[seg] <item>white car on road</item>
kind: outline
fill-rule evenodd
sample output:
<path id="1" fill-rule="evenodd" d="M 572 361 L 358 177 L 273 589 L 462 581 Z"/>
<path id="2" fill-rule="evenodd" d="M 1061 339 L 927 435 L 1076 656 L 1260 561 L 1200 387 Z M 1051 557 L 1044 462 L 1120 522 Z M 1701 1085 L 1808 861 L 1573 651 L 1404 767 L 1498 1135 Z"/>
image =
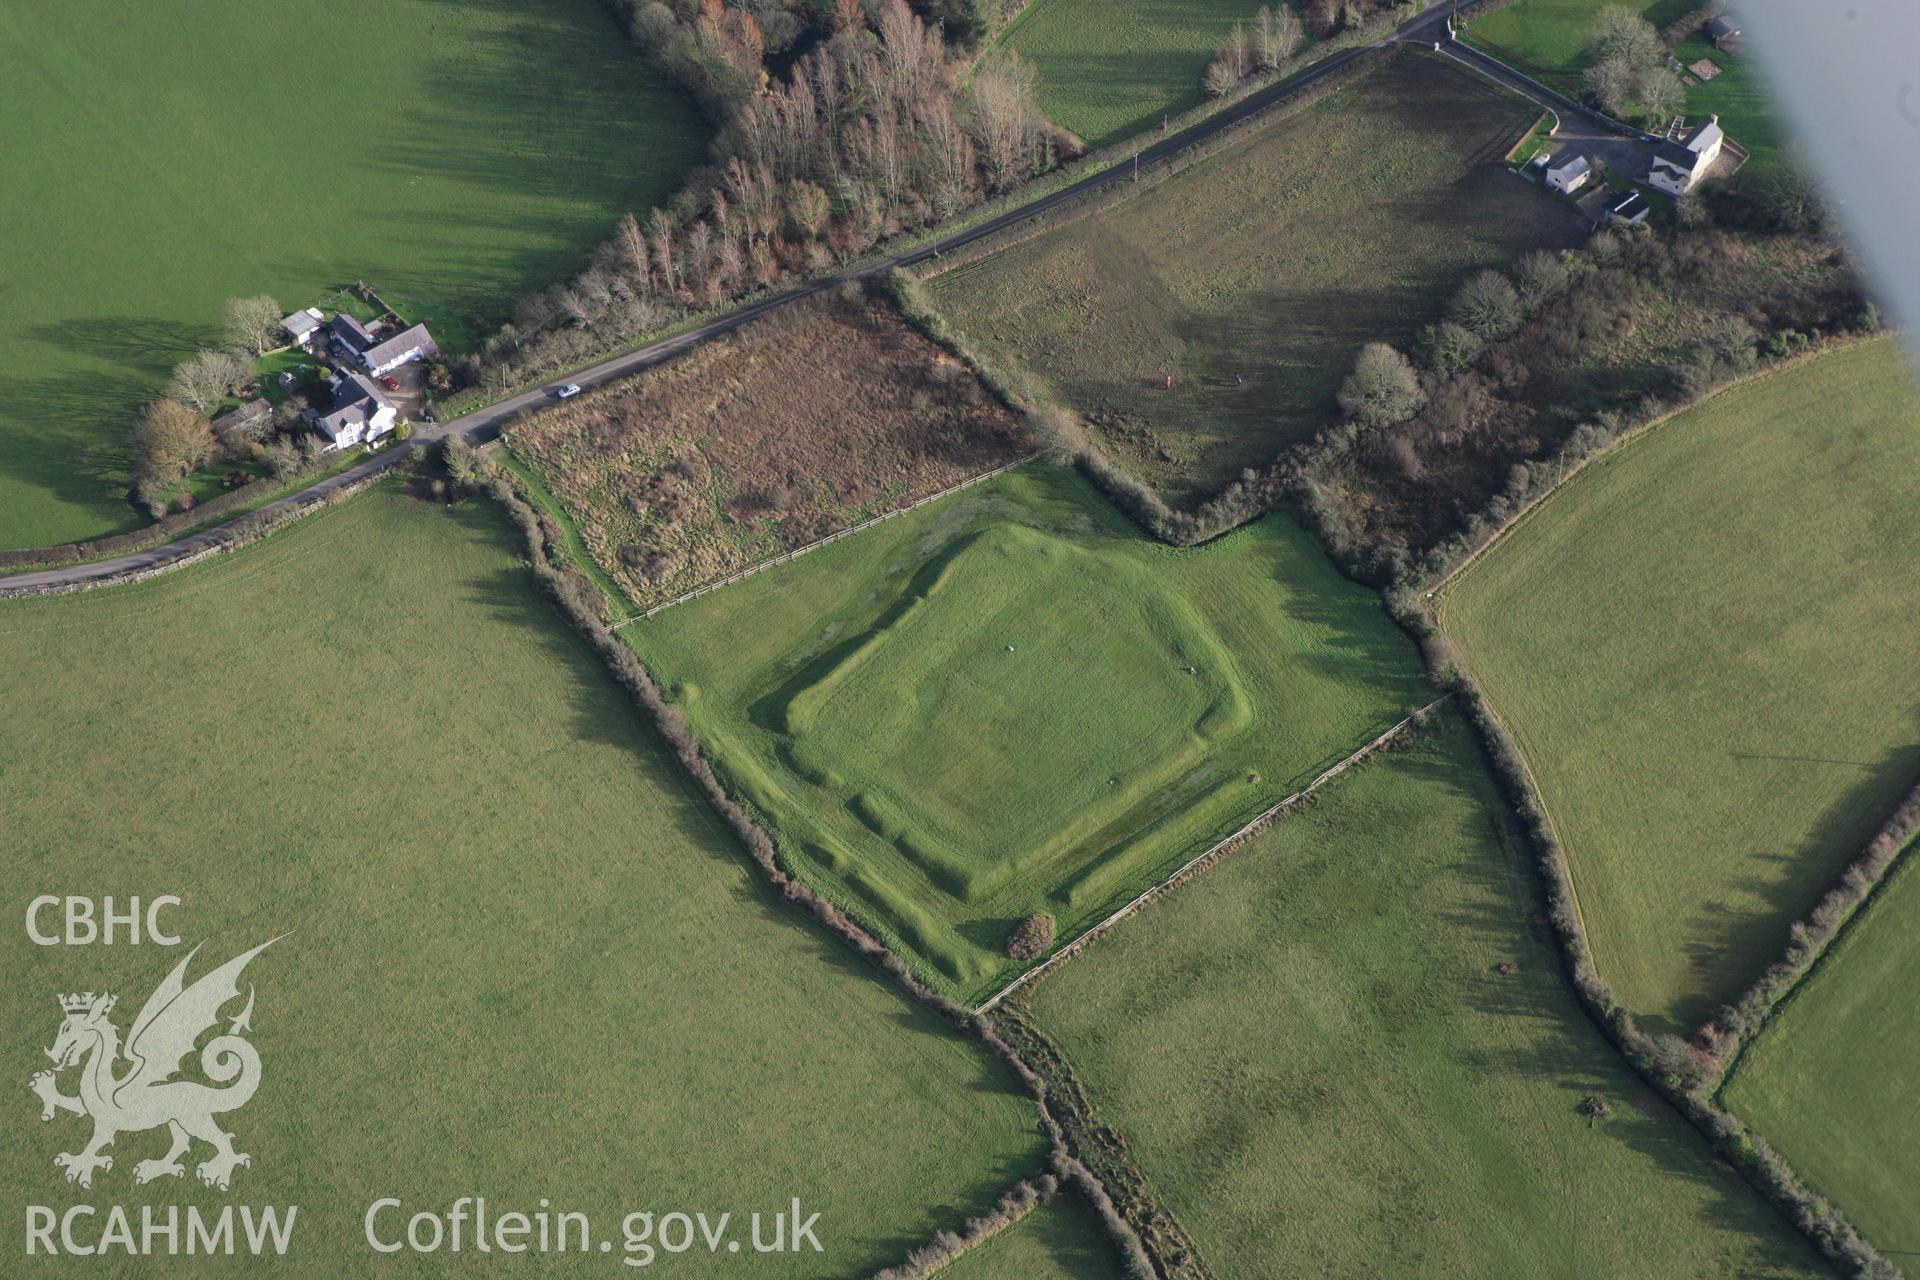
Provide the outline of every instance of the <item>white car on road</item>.
<path id="1" fill-rule="evenodd" d="M 570 383 L 555 389 L 554 393 L 559 400 L 570 398 L 581 393 L 582 388 L 578 384 Z"/>

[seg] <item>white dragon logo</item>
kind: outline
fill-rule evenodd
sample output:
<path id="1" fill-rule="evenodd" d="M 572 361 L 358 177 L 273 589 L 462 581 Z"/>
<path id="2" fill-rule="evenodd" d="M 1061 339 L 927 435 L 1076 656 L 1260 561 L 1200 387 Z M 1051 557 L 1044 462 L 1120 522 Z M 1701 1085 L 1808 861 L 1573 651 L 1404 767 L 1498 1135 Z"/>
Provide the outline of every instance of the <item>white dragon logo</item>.
<path id="1" fill-rule="evenodd" d="M 43 1102 L 42 1121 L 50 1121 L 58 1110 L 92 1117 L 95 1131 L 83 1151 L 54 1156 L 68 1181 L 88 1189 L 96 1170 L 111 1171 L 113 1159 L 101 1153 L 121 1134 L 167 1125 L 173 1145 L 163 1158 L 142 1160 L 134 1168 L 136 1184 L 185 1173 L 180 1160 L 196 1138 L 214 1147 L 214 1154 L 195 1168 L 200 1183 L 227 1190 L 235 1167 L 251 1165 L 251 1156 L 235 1151 L 231 1137 L 214 1120 L 215 1115 L 235 1111 L 253 1098 L 262 1076 L 259 1055 L 242 1034 L 249 1028 L 255 998 L 250 986 L 244 1010 L 230 1019 L 228 1031 L 209 1040 L 199 1051 L 200 1071 L 223 1088 L 174 1078 L 201 1035 L 220 1021 L 220 1007 L 239 996 L 238 975 L 275 937 L 186 985 L 184 973 L 200 946 L 196 945 L 150 996 L 132 1024 L 123 1053 L 131 1068 L 116 1074 L 122 1053 L 118 1028 L 108 1018 L 117 1000 L 112 994 L 78 993 L 59 997 L 64 1016 L 55 1044 L 46 1052 L 56 1065 L 31 1077 L 30 1086 Z M 56 1073 L 78 1065 L 81 1070 L 77 1097 L 59 1093 Z"/>

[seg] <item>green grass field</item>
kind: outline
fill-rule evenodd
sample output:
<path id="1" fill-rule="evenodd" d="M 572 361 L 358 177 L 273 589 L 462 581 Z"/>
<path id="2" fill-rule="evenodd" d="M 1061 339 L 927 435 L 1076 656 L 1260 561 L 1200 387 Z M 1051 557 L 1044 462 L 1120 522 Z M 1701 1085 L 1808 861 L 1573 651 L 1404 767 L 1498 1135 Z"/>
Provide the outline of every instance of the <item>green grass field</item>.
<path id="1" fill-rule="evenodd" d="M 1590 58 L 1585 47 L 1598 10 L 1619 0 L 1521 0 L 1470 22 L 1466 30 L 1470 40 L 1553 87 L 1578 97 Z M 1722 70 L 1714 79 L 1685 87 L 1685 113 L 1691 122 L 1717 113 L 1728 136 L 1751 152 L 1750 166 L 1758 169 L 1786 162 L 1786 144 L 1761 68 L 1750 52 L 1733 56 L 1715 49 L 1697 29 L 1672 50 L 1676 58 L 1687 67 L 1706 57 Z M 1639 12 L 1658 29 L 1676 22 L 1698 6 L 1691 0 L 1630 0 L 1622 6 Z"/>
<path id="2" fill-rule="evenodd" d="M 819 1213 L 824 1254 L 750 1259 L 727 1274 L 844 1276 L 868 1273 L 990 1204 L 1045 1155 L 1031 1101 L 996 1065 L 770 893 L 598 661 L 536 593 L 505 520 L 483 503 L 446 513 L 381 488 L 242 551 L 135 587 L 0 605 L 0 661 L 10 673 L 0 719 L 0 877 L 10 886 L 0 1007 L 16 1031 L 0 1197 L 17 1223 L 26 1205 L 200 1203 L 301 1205 L 287 1275 L 444 1274 L 448 1256 L 376 1258 L 361 1241 L 361 1215 L 382 1195 L 442 1211 L 461 1195 L 486 1195 L 497 1212 L 553 1200 L 614 1237 L 626 1211 L 766 1212 L 796 1196 Z M 56 1034 L 58 991 L 116 990 L 121 1030 L 184 949 L 32 946 L 20 923 L 30 893 L 181 895 L 167 922 L 218 960 L 291 929 L 249 969 L 265 1084 L 249 1106 L 224 1118 L 254 1160 L 228 1197 L 170 1181 L 134 1190 L 132 1164 L 163 1149 L 164 1134 L 126 1135 L 89 1193 L 64 1184 L 51 1159 L 84 1139 L 77 1117 L 42 1126 L 24 1084 Z M 255 1261 L 180 1259 L 140 1267 L 152 1275 L 253 1274 Z M 556 1274 L 620 1275 L 617 1254 L 543 1259 Z M 702 1252 L 659 1260 L 676 1274 L 728 1269 Z"/>
<path id="3" fill-rule="evenodd" d="M 1892 338 L 1813 358 L 1721 394 L 1590 468 L 1532 514 L 1443 593 L 1442 623 L 1522 749 L 1565 846 L 1599 967 L 1628 1005 L 1672 1029 L 1689 1029 L 1744 987 L 1785 945 L 1787 924 L 1812 906 L 1920 774 L 1920 708 L 1912 618 L 1920 598 L 1920 433 L 1913 429 L 1920 402 Z"/>
<path id="4" fill-rule="evenodd" d="M 1202 72 L 1236 22 L 1249 23 L 1258 6 L 1227 0 L 1033 0 L 1002 33 L 998 41 L 1033 63 L 1039 75 L 1039 105 L 1049 118 L 1079 135 L 1094 148 L 1158 126 L 1163 117 L 1185 111 L 1203 101 Z"/>
<path id="5" fill-rule="evenodd" d="M 1530 246 L 1571 244 L 1579 227 L 1554 199 L 1498 164 L 1540 113 L 1450 66 L 1409 52 L 1356 84 L 1104 212 L 1092 215 L 930 281 L 932 300 L 974 344 L 1001 364 L 1027 367 L 1091 422 L 1109 447 L 1174 500 L 1185 500 L 1214 489 L 1339 419 L 1334 397 L 1361 346 L 1374 339 L 1406 343 L 1474 267 L 1506 263 Z"/>
<path id="6" fill-rule="evenodd" d="M 1035 985 L 1030 1013 L 1070 1060 L 1103 1119 L 1122 1131 L 1154 1191 L 1188 1229 L 1213 1274 L 1240 1277 L 1745 1277 L 1825 1274 L 1785 1221 L 1707 1152 L 1701 1139 L 1637 1080 L 1576 1005 L 1546 937 L 1535 879 L 1464 726 L 1444 716 L 1434 732 L 1339 779 L 1316 802 L 1130 920 Z M 1613 1111 L 1591 1128 L 1576 1108 L 1597 1093 Z"/>
<path id="7" fill-rule="evenodd" d="M 1912 1211 L 1920 1187 L 1920 1079 L 1912 1067 L 1920 1042 L 1910 999 L 1912 976 L 1920 967 L 1920 877 L 1911 868 L 1916 850 L 1909 848 L 1889 881 L 1742 1056 L 1722 1090 L 1721 1101 L 1781 1151 L 1810 1183 L 1834 1201 L 1883 1252 L 1898 1257 L 1920 1252 L 1920 1228 Z"/>
<path id="8" fill-rule="evenodd" d="M 1119 1256 L 1090 1207 L 1081 1200 L 1064 1195 L 1042 1205 L 1012 1227 L 1002 1231 L 938 1273 L 945 1280 L 1111 1280 L 1123 1274 Z"/>
<path id="9" fill-rule="evenodd" d="M 1366 591 L 1342 579 L 1299 527 L 1276 515 L 1199 549 L 1179 552 L 1147 539 L 1071 471 L 1035 464 L 659 615 L 622 632 L 681 701 L 733 789 L 766 816 L 786 856 L 851 911 L 897 941 L 936 983 L 963 997 L 980 997 L 1018 970 L 1003 951 L 1010 929 L 1032 911 L 1055 914 L 1063 938 L 1311 778 L 1428 696 L 1410 650 Z"/>
<path id="10" fill-rule="evenodd" d="M 0 12 L 0 163 L 0 198 L 0 548 L 42 546 L 136 527 L 145 521 L 124 499 L 132 416 L 177 361 L 216 338 L 221 302 L 229 296 L 270 293 L 291 311 L 362 277 L 432 326 L 444 345 L 508 315 L 517 295 L 576 269 L 621 212 L 667 198 L 700 155 L 705 128 L 690 103 L 652 83 L 606 6 L 587 0 L 515 5 L 356 0 L 319 7 L 210 3 L 173 8 L 116 1 L 80 17 L 52 6 L 10 5 Z"/>

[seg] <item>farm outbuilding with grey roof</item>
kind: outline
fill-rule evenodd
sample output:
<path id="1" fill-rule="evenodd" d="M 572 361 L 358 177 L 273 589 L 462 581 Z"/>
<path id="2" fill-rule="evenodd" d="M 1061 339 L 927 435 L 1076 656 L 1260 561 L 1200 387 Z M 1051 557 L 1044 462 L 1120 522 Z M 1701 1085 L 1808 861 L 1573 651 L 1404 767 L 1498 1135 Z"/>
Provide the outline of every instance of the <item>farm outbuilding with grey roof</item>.
<path id="1" fill-rule="evenodd" d="M 360 359 L 371 373 L 380 374 L 407 362 L 426 359 L 438 354 L 438 348 L 424 324 L 417 324 L 360 352 Z"/>
<path id="2" fill-rule="evenodd" d="M 281 321 L 281 328 L 293 344 L 305 346 L 312 338 L 322 327 L 324 322 L 323 313 L 317 308 L 310 307 L 290 314 Z"/>

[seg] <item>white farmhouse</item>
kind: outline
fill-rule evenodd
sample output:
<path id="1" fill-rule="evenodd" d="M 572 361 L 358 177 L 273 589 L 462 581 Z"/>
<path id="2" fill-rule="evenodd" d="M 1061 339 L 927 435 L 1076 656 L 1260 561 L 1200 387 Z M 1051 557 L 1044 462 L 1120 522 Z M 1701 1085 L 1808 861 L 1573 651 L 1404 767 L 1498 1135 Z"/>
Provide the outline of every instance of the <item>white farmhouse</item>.
<path id="1" fill-rule="evenodd" d="M 1706 173 L 1720 154 L 1725 137 L 1714 115 L 1706 124 L 1695 129 L 1682 141 L 1667 140 L 1660 143 L 1651 162 L 1647 181 L 1651 185 L 1675 197 L 1685 195 Z"/>
<path id="2" fill-rule="evenodd" d="M 1585 155 L 1572 152 L 1562 152 L 1545 171 L 1545 179 L 1547 187 L 1564 194 L 1571 194 L 1587 183 L 1593 176 L 1593 167 Z"/>
<path id="3" fill-rule="evenodd" d="M 309 409 L 307 418 L 328 442 L 324 448 L 329 451 L 371 442 L 392 431 L 397 420 L 397 412 L 394 405 L 370 379 L 358 372 L 335 373 L 328 384 L 333 406 L 324 413 Z"/>

